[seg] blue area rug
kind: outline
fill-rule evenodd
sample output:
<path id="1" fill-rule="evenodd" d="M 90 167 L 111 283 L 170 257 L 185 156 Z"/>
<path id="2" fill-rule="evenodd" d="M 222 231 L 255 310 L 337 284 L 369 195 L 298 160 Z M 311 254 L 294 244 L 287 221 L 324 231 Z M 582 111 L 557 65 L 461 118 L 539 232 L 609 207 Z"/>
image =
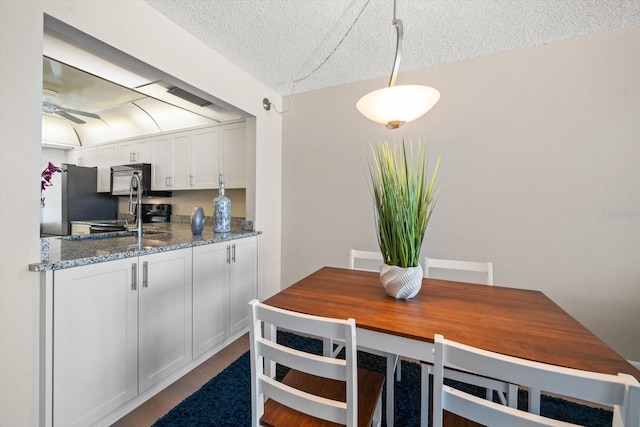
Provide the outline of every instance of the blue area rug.
<path id="1" fill-rule="evenodd" d="M 199 390 L 186 399 L 155 423 L 153 427 L 229 427 L 250 426 L 251 416 L 250 357 L 248 351 L 214 378 L 209 381 Z M 395 384 L 395 425 L 399 427 L 419 426 L 420 412 L 420 368 L 418 364 L 402 361 L 402 381 Z M 543 395 L 541 399 L 541 414 L 546 416 L 587 426 L 599 427 L 611 425 L 612 413 L 606 410 L 590 407 Z M 288 346 L 321 354 L 323 345 L 319 340 L 302 337 L 288 333 L 279 333 L 278 341 Z M 377 372 L 385 373 L 385 359 L 371 354 L 358 352 L 358 365 Z M 451 382 L 448 384 L 483 397 L 485 393 L 484 389 L 457 382 Z M 520 391 L 518 405 L 522 408 L 527 408 L 527 392 Z M 287 371 L 279 367 L 277 377 L 282 378 Z M 385 409 L 383 404 L 383 418 Z"/>

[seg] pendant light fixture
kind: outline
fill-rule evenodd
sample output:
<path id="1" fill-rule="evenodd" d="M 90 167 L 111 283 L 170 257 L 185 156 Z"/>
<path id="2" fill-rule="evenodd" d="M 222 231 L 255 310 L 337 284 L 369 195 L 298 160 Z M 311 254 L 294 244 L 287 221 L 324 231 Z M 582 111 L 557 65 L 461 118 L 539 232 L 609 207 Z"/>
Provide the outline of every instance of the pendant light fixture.
<path id="1" fill-rule="evenodd" d="M 400 61 L 403 36 L 403 25 L 401 20 L 396 18 L 396 0 L 394 0 L 393 20 L 392 24 L 396 27 L 397 38 L 395 59 L 388 87 L 374 91 L 364 96 L 357 102 L 356 107 L 365 117 L 377 123 L 383 124 L 389 129 L 396 129 L 405 123 L 412 121 L 420 117 L 430 110 L 438 101 L 440 97 L 440 92 L 431 87 L 416 85 L 405 85 L 395 86 L 395 83 Z"/>

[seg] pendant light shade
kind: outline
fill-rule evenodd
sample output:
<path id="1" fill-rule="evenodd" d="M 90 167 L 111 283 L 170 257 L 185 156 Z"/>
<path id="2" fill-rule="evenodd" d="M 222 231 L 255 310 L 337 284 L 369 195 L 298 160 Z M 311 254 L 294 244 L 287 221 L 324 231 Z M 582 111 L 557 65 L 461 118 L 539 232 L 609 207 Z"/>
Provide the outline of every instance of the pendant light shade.
<path id="1" fill-rule="evenodd" d="M 393 129 L 397 128 L 403 124 L 414 120 L 420 117 L 430 110 L 438 101 L 440 97 L 440 93 L 435 89 L 427 86 L 411 85 L 401 85 L 399 86 L 390 86 L 370 93 L 364 96 L 357 102 L 356 106 L 359 112 L 369 119 L 377 123 L 384 124 L 388 129 Z"/>
<path id="2" fill-rule="evenodd" d="M 401 20 L 396 18 L 396 1 L 394 0 L 393 19 L 392 23 L 396 29 L 396 51 L 394 63 L 388 87 L 374 91 L 360 98 L 356 105 L 359 112 L 369 119 L 377 123 L 383 124 L 389 129 L 395 129 L 406 123 L 414 120 L 420 117 L 430 110 L 438 101 L 440 97 L 440 92 L 431 87 L 416 85 L 407 85 L 395 86 L 396 79 L 400 61 L 403 36 L 403 24 Z"/>

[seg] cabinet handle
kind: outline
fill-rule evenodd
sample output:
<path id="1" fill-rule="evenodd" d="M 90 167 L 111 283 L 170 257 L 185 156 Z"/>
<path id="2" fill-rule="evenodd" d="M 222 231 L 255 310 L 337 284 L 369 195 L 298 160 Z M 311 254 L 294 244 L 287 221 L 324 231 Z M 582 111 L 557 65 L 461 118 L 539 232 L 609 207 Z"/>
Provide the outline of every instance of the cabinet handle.
<path id="1" fill-rule="evenodd" d="M 148 263 L 149 262 L 145 261 L 143 263 L 143 286 L 144 288 L 148 288 Z"/>
<path id="2" fill-rule="evenodd" d="M 226 248 L 227 252 L 227 258 L 226 260 L 227 264 L 230 264 L 230 248 L 229 244 Z"/>
<path id="3" fill-rule="evenodd" d="M 190 185 L 191 185 L 195 184 L 193 182 L 193 175 L 190 175 L 189 177 L 190 181 Z"/>
<path id="4" fill-rule="evenodd" d="M 234 243 L 232 246 L 232 262 L 236 263 L 236 246 Z"/>
<path id="5" fill-rule="evenodd" d="M 133 263 L 131 266 L 131 272 L 132 286 L 132 290 L 135 291 L 137 290 L 137 263 Z"/>

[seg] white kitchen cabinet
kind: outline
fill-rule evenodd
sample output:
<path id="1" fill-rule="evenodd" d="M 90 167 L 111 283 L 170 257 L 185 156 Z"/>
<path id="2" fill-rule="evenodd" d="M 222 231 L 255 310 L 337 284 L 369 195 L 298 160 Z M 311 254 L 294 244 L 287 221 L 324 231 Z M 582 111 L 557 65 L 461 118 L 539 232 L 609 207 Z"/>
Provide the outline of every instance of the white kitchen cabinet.
<path id="1" fill-rule="evenodd" d="M 79 166 L 90 167 L 95 167 L 98 165 L 97 156 L 97 149 L 96 145 L 91 147 L 83 148 L 75 148 L 67 153 L 67 163 L 72 164 Z"/>
<path id="2" fill-rule="evenodd" d="M 190 166 L 190 189 L 209 189 L 218 188 L 219 184 L 219 159 L 220 143 L 219 138 L 220 134 L 218 126 L 209 128 L 195 130 L 190 148 L 190 155 L 191 159 Z"/>
<path id="3" fill-rule="evenodd" d="M 53 296 L 53 338 L 53 426 L 88 426 L 136 396 L 138 392 L 138 355 L 137 350 L 138 328 L 138 293 L 132 286 L 132 267 L 138 259 L 134 258 L 59 270 L 54 273 Z"/>
<path id="4" fill-rule="evenodd" d="M 193 357 L 195 358 L 212 349 L 226 338 L 242 331 L 248 326 L 248 302 L 257 296 L 257 237 L 252 237 L 233 241 L 193 247 Z"/>
<path id="5" fill-rule="evenodd" d="M 110 192 L 111 176 L 111 166 L 118 164 L 118 145 L 115 143 L 111 143 L 107 144 L 102 144 L 97 146 L 97 192 Z"/>
<path id="6" fill-rule="evenodd" d="M 165 378 L 190 362 L 192 357 L 192 249 L 188 248 L 149 255 L 139 257 L 138 270 L 139 314 L 139 335 L 138 340 L 139 350 L 139 392 L 143 392 L 152 385 Z"/>
<path id="7" fill-rule="evenodd" d="M 153 145 L 151 138 L 145 138 L 143 139 L 139 139 L 124 141 L 118 143 L 118 160 L 117 164 L 120 165 L 136 163 L 152 163 L 153 159 L 152 149 Z"/>
<path id="8" fill-rule="evenodd" d="M 54 271 L 53 291 L 53 426 L 87 426 L 103 418 L 150 387 L 191 362 L 192 358 L 192 302 L 191 298 L 192 272 L 192 248 L 177 250 Z"/>
<path id="9" fill-rule="evenodd" d="M 181 132 L 161 135 L 153 138 L 152 161 L 153 166 L 152 189 L 160 190 L 217 189 L 219 185 L 219 173 L 223 174 L 226 188 L 246 188 L 246 140 L 245 123 L 234 123 L 232 124 L 202 128 Z"/>
<path id="10" fill-rule="evenodd" d="M 229 332 L 231 336 L 249 325 L 249 317 L 248 302 L 257 297 L 257 237 L 250 237 L 252 238 L 241 239 L 230 242 L 230 252 L 229 273 Z"/>
<path id="11" fill-rule="evenodd" d="M 219 126 L 220 142 L 220 173 L 224 174 L 225 187 L 229 189 L 246 187 L 246 125 L 243 121 L 242 123 L 237 123 Z"/>
<path id="12" fill-rule="evenodd" d="M 229 329 L 229 291 L 227 279 L 228 269 L 227 256 L 229 244 L 224 243 L 197 246 L 193 248 L 193 357 L 196 358 L 207 351 L 212 349 L 227 338 Z"/>
<path id="13" fill-rule="evenodd" d="M 152 185 L 152 190 L 180 190 L 189 189 L 190 185 L 190 149 L 192 138 L 191 132 L 183 132 L 168 134 L 153 138 Z"/>

